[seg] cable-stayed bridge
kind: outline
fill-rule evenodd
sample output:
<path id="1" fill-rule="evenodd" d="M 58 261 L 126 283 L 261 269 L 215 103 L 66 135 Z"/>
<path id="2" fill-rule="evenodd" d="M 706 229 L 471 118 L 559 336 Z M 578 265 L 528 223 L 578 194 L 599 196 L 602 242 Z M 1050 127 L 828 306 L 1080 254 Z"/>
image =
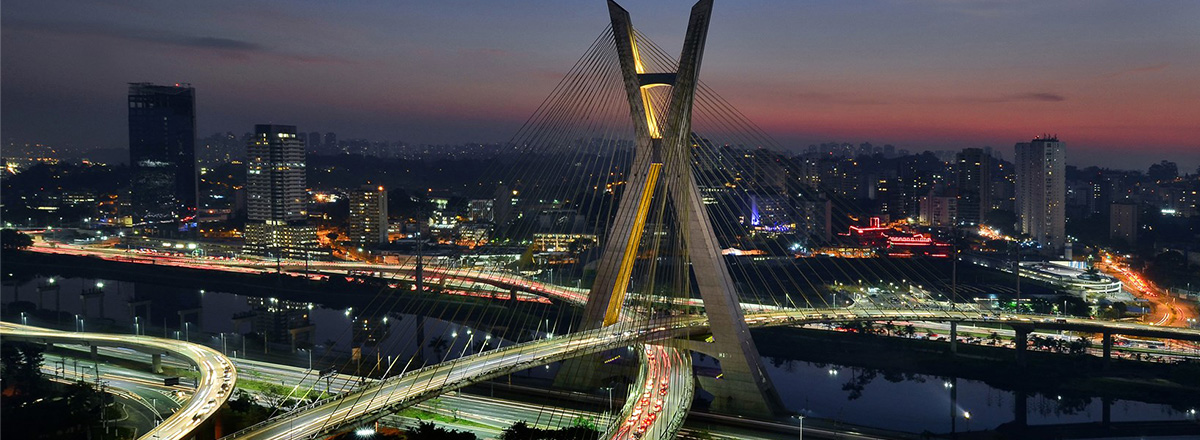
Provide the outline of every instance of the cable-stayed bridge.
<path id="1" fill-rule="evenodd" d="M 647 322 L 645 328 L 630 330 L 608 327 L 505 347 L 410 371 L 403 371 L 400 375 L 356 391 L 313 403 L 307 407 L 269 420 L 225 438 L 267 439 L 312 438 L 364 425 L 391 413 L 453 390 L 507 374 L 583 355 L 643 342 L 667 341 L 676 338 L 711 334 L 710 324 L 704 317 L 695 316 L 684 319 L 667 319 Z M 832 322 L 867 321 L 939 321 L 969 323 L 999 323 L 1021 328 L 1037 328 L 1138 335 L 1196 341 L 1200 341 L 1200 329 L 1160 328 L 1137 324 L 1101 322 L 1079 319 L 1047 320 L 1041 315 L 1016 315 L 1000 320 L 975 312 L 896 310 L 857 311 L 850 309 L 812 309 L 768 312 L 748 314 L 745 321 L 749 326 L 762 327 Z"/>
<path id="2" fill-rule="evenodd" d="M 502 263 L 452 266 L 418 253 L 399 264 L 304 262 L 305 271 L 374 270 L 393 272 L 422 293 L 431 277 L 447 279 L 536 294 L 581 310 L 569 332 L 551 335 L 542 329 L 540 311 L 514 301 L 505 315 L 480 325 L 497 328 L 539 329 L 495 350 L 485 343 L 468 356 L 427 366 L 416 359 L 397 359 L 377 371 L 389 379 L 280 415 L 236 434 L 232 438 L 311 438 L 352 429 L 437 395 L 499 376 L 564 360 L 556 387 L 595 390 L 622 374 L 599 362 L 596 353 L 639 346 L 641 363 L 625 409 L 606 428 L 606 436 L 672 438 L 692 401 L 691 352 L 705 353 L 719 362 L 720 380 L 702 379 L 698 386 L 713 396 L 712 410 L 766 418 L 784 411 L 748 330 L 752 327 L 859 321 L 929 321 L 1004 324 L 1016 330 L 1019 357 L 1023 338 L 1036 328 L 1102 333 L 1107 357 L 1114 333 L 1200 341 L 1200 331 L 1011 313 L 1003 320 L 971 309 L 847 305 L 823 278 L 886 280 L 929 286 L 955 303 L 957 290 L 947 274 L 920 261 L 881 259 L 856 265 L 837 265 L 817 259 L 797 259 L 792 249 L 814 218 L 809 202 L 837 203 L 843 212 L 858 212 L 844 200 L 825 200 L 800 168 L 792 168 L 768 148 L 778 147 L 727 101 L 698 80 L 713 7 L 711 0 L 702 0 L 693 7 L 678 60 L 665 52 L 633 27 L 628 11 L 609 1 L 609 24 L 508 145 L 521 160 L 497 160 L 491 172 L 461 190 L 494 202 L 487 210 L 495 231 L 487 241 L 447 235 L 438 240 L 515 248 L 519 257 Z M 429 312 L 420 305 L 401 305 L 401 293 L 379 296 L 371 305 L 383 314 Z M 575 288 L 529 278 L 555 269 L 577 281 Z M 753 250 L 763 262 L 727 260 L 724 249 Z M 212 262 L 215 267 L 246 269 L 241 261 Z M 425 344 L 420 323 L 412 339 Z M 285 262 L 260 262 L 283 270 Z M 437 227 L 456 221 L 443 217 Z M 302 263 L 286 262 L 294 271 Z"/>

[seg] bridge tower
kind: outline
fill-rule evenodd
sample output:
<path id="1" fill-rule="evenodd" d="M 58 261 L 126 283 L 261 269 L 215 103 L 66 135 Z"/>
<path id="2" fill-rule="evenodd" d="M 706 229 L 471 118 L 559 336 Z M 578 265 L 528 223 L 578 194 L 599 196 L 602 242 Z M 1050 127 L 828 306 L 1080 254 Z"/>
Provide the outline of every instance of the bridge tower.
<path id="1" fill-rule="evenodd" d="M 646 72 L 639 54 L 638 41 L 627 10 L 610 0 L 608 4 L 619 64 L 635 129 L 636 146 L 625 194 L 620 201 L 614 224 L 608 233 L 584 315 L 583 330 L 615 325 L 621 313 L 652 199 L 659 187 L 670 202 L 677 221 L 685 258 L 689 261 L 711 325 L 713 343 L 694 343 L 691 348 L 710 354 L 721 363 L 722 377 L 704 388 L 716 396 L 712 408 L 719 411 L 736 404 L 740 413 L 770 414 L 782 407 L 777 393 L 762 365 L 758 351 L 747 327 L 736 291 L 693 175 L 691 121 L 698 74 L 712 11 L 712 0 L 700 0 L 693 6 L 678 67 L 675 72 Z M 649 94 L 654 87 L 671 87 L 666 113 L 656 110 Z"/>

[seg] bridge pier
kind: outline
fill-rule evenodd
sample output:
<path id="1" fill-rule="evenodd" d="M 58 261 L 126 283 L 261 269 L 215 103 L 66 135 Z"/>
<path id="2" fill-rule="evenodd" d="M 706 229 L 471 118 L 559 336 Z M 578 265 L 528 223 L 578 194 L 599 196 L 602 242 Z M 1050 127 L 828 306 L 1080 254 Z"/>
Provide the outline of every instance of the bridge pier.
<path id="1" fill-rule="evenodd" d="M 1031 328 L 1021 327 L 1013 327 L 1015 334 L 1014 342 L 1015 344 L 1015 359 L 1018 364 L 1023 366 L 1025 363 L 1026 351 L 1028 343 L 1028 336 L 1031 331 Z"/>
<path id="2" fill-rule="evenodd" d="M 1113 334 L 1110 332 L 1104 332 L 1102 335 L 1102 356 L 1104 361 L 1104 365 L 1107 366 L 1111 361 L 1111 354 L 1113 342 Z"/>
<path id="3" fill-rule="evenodd" d="M 38 308 L 44 310 L 45 308 L 43 303 L 45 294 L 50 292 L 54 292 L 55 297 L 55 310 L 56 314 L 60 312 L 60 294 L 61 290 L 59 284 L 50 282 L 39 284 L 37 289 L 38 295 Z"/>
<path id="4" fill-rule="evenodd" d="M 162 355 L 159 353 L 155 353 L 151 355 L 151 372 L 158 374 L 160 374 L 163 372 L 161 358 Z"/>
<path id="5" fill-rule="evenodd" d="M 80 293 L 80 298 L 82 305 L 82 315 L 88 318 L 88 303 L 90 298 L 98 298 L 98 310 L 100 319 L 105 317 L 104 308 L 104 300 L 105 292 L 102 287 L 88 288 Z"/>
<path id="6" fill-rule="evenodd" d="M 147 323 L 152 322 L 151 307 L 151 300 L 141 300 L 139 301 L 129 301 L 128 305 L 129 305 L 132 316 L 144 318 Z"/>
<path id="7" fill-rule="evenodd" d="M 1027 404 L 1028 394 L 1023 390 L 1018 390 L 1014 392 L 1014 421 L 1018 426 L 1023 427 L 1027 426 Z"/>
<path id="8" fill-rule="evenodd" d="M 958 324 L 957 321 L 951 321 L 950 326 L 950 352 L 953 354 L 957 354 L 957 328 Z"/>
<path id="9" fill-rule="evenodd" d="M 292 353 L 296 351 L 298 346 L 298 342 L 302 339 L 308 342 L 312 342 L 312 335 L 315 330 L 315 325 L 308 325 L 303 327 L 293 328 L 288 330 L 289 334 L 289 339 Z"/>
<path id="10" fill-rule="evenodd" d="M 94 361 L 98 361 L 98 346 L 94 345 L 91 345 L 90 348 L 91 359 Z"/>
<path id="11" fill-rule="evenodd" d="M 1108 427 L 1112 424 L 1111 417 L 1111 411 L 1112 399 L 1108 398 L 1101 398 L 1102 408 L 1102 426 Z"/>

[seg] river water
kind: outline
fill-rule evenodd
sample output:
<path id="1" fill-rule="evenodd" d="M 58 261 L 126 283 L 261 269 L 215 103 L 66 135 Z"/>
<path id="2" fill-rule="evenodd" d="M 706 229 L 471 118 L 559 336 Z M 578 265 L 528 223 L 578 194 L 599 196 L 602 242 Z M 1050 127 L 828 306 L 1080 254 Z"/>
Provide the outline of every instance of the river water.
<path id="1" fill-rule="evenodd" d="M 311 357 L 315 368 L 335 367 L 344 372 L 368 372 L 377 364 L 384 369 L 391 359 L 397 372 L 419 353 L 429 363 L 452 358 L 498 344 L 511 344 L 480 329 L 399 312 L 365 317 L 352 309 L 334 309 L 315 304 L 141 283 L 57 277 L 54 283 L 59 289 L 57 308 L 64 313 L 55 314 L 55 292 L 38 293 L 38 285 L 49 286 L 48 278 L 5 284 L 0 292 L 7 320 L 19 322 L 22 318 L 18 311 L 28 311 L 23 317 L 29 324 L 71 330 L 139 333 L 205 343 L 233 357 L 245 357 L 248 350 L 254 358 L 304 367 Z M 865 368 L 766 358 L 765 364 L 789 411 L 841 423 L 916 433 L 942 433 L 993 429 L 1016 420 L 1017 395 L 979 381 L 914 374 L 885 374 Z M 1098 398 L 1033 394 L 1025 398 L 1027 425 L 1054 425 L 1102 421 L 1104 403 Z M 1111 422 L 1196 420 L 1189 408 L 1124 400 L 1109 402 Z M 554 376 L 557 365 L 520 374 L 544 380 Z M 80 296 L 80 292 L 93 288 L 103 282 L 104 295 Z M 544 337 L 547 331 L 539 327 L 535 337 Z M 301 328 L 294 346 L 292 332 Z"/>

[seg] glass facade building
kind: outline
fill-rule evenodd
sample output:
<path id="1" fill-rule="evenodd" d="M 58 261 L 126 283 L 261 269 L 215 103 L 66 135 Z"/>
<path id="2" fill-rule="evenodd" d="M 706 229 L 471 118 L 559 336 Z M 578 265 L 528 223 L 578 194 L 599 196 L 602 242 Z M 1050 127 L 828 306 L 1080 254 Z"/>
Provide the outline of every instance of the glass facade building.
<path id="1" fill-rule="evenodd" d="M 164 86 L 147 83 L 130 83 L 128 98 L 128 117 L 130 160 L 132 174 L 131 203 L 133 222 L 143 230 L 166 234 L 187 230 L 194 224 L 197 210 L 198 186 L 195 151 L 196 128 L 195 109 L 195 90 L 189 85 Z"/>

